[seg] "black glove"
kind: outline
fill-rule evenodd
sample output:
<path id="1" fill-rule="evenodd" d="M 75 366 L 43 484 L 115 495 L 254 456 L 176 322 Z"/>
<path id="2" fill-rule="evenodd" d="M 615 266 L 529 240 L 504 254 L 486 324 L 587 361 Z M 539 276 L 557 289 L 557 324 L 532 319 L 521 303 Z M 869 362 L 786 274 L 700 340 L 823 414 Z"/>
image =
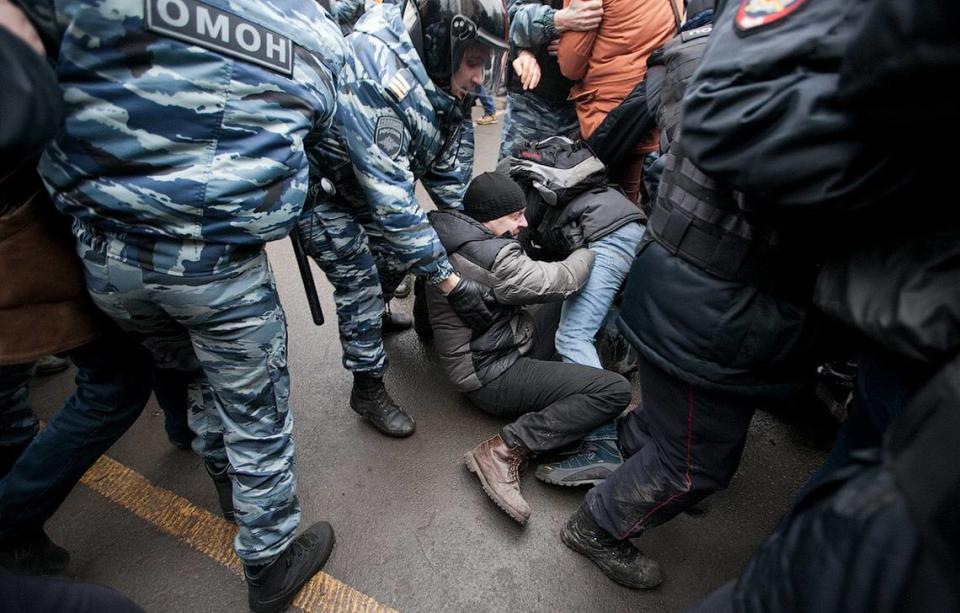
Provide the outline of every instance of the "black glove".
<path id="1" fill-rule="evenodd" d="M 584 238 L 583 229 L 581 224 L 577 222 L 571 222 L 557 229 L 557 236 L 555 237 L 558 244 L 565 253 L 564 258 L 577 249 L 586 245 Z"/>
<path id="2" fill-rule="evenodd" d="M 462 320 L 474 331 L 483 332 L 487 330 L 495 319 L 495 315 L 488 309 L 487 302 L 493 302 L 492 296 L 488 296 L 490 292 L 474 281 L 462 277 L 454 288 L 446 297 L 450 304 Z"/>

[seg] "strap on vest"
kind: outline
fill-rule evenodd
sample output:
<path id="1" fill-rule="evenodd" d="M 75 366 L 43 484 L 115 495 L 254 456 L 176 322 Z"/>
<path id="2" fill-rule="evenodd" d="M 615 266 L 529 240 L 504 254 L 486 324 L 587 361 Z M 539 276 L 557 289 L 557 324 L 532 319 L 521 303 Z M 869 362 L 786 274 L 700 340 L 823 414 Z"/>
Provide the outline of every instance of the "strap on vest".
<path id="1" fill-rule="evenodd" d="M 679 142 L 672 144 L 657 200 L 648 222 L 648 228 L 654 239 L 672 254 L 719 278 L 743 283 L 788 300 L 806 303 L 810 300 L 816 269 L 811 258 L 796 252 L 795 245 L 786 245 L 782 234 L 746 221 L 737 209 L 730 190 L 717 186 L 714 181 L 685 162 Z"/>

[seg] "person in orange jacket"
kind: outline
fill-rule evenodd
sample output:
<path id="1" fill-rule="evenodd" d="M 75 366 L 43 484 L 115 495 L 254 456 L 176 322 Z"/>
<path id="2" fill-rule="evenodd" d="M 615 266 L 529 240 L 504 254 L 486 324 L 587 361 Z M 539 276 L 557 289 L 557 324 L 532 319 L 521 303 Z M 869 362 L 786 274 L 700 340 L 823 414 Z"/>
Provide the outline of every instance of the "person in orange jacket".
<path id="1" fill-rule="evenodd" d="M 682 8 L 677 6 L 677 0 L 603 0 L 603 18 L 598 28 L 588 31 L 565 31 L 560 38 L 558 60 L 562 74 L 575 82 L 569 97 L 575 102 L 582 138 L 588 138 L 611 110 L 615 108 L 645 76 L 649 56 L 668 41 L 675 34 L 680 20 Z M 651 132 L 650 137 L 639 142 L 633 155 L 617 168 L 613 169 L 612 179 L 619 184 L 634 202 L 639 203 L 643 159 L 646 154 L 657 149 L 657 136 Z M 572 0 L 564 0 L 564 6 L 568 5 Z"/>

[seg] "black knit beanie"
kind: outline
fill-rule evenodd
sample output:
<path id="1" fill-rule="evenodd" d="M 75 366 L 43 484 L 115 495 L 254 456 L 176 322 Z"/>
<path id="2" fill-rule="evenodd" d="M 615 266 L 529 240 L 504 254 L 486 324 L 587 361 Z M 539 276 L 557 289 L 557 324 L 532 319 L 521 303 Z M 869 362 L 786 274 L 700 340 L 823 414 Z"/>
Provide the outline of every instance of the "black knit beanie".
<path id="1" fill-rule="evenodd" d="M 489 172 L 478 175 L 470 183 L 463 199 L 464 213 L 479 222 L 487 222 L 523 209 L 526 205 L 526 199 L 522 188 L 505 174 L 494 172 Z"/>

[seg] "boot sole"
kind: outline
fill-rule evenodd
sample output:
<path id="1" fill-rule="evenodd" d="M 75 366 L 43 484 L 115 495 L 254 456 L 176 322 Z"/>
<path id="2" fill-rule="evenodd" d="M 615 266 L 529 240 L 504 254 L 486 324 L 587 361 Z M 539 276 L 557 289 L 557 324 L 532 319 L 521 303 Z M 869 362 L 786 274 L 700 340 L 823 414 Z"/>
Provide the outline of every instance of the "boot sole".
<path id="1" fill-rule="evenodd" d="M 389 437 L 401 439 L 409 437 L 416 432 L 416 426 L 414 423 L 414 428 L 408 432 L 404 433 L 399 433 L 388 430 L 379 426 L 375 421 L 371 419 L 364 413 L 358 410 L 350 402 L 350 408 L 366 422 L 376 429 L 379 432 Z"/>
<path id="2" fill-rule="evenodd" d="M 535 478 L 544 483 L 551 485 L 563 487 L 595 486 L 603 482 L 603 479 L 594 480 L 590 479 L 586 480 L 562 481 L 554 481 L 537 473 L 536 472 Z"/>
<path id="3" fill-rule="evenodd" d="M 467 452 L 464 456 L 467 469 L 472 473 L 477 476 L 484 492 L 494 503 L 512 519 L 522 525 L 526 525 L 528 519 L 509 508 L 506 504 L 502 502 L 489 485 L 472 454 L 472 452 Z"/>
<path id="4" fill-rule="evenodd" d="M 388 430 L 377 425 L 377 423 L 372 420 L 366 415 L 362 413 L 358 413 L 362 418 L 379 432 L 389 437 L 394 438 L 401 439 L 410 437 L 415 432 L 415 428 L 409 432 L 399 433 Z"/>
<path id="5" fill-rule="evenodd" d="M 567 530 L 565 526 L 561 533 L 561 540 L 565 546 L 594 563 L 603 573 L 609 579 L 614 582 L 629 588 L 641 590 L 652 589 L 662 584 L 663 580 L 663 576 L 656 582 L 652 584 L 636 583 L 622 580 L 614 577 L 607 573 L 607 570 L 591 556 L 589 550 L 585 548 L 581 548 L 577 542 L 567 535 Z"/>

